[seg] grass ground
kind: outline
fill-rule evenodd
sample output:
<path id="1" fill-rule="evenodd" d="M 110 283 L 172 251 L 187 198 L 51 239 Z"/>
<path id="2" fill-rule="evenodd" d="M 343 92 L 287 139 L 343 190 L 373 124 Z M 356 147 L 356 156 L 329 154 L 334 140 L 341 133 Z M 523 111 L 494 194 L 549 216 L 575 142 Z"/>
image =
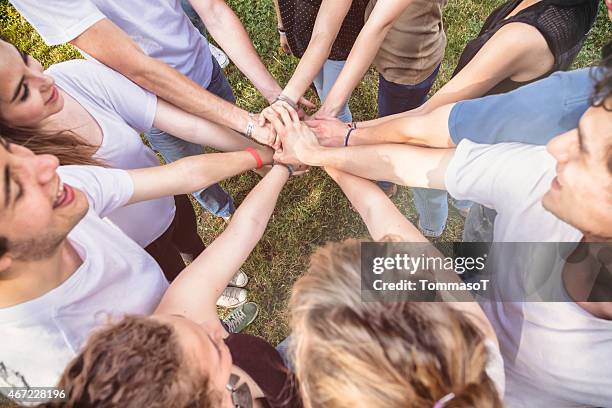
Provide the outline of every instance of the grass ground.
<path id="1" fill-rule="evenodd" d="M 283 192 L 265 235 L 243 268 L 252 279 L 249 285 L 250 299 L 260 304 L 260 314 L 256 322 L 249 329 L 250 333 L 260 335 L 275 344 L 287 335 L 286 303 L 292 284 L 307 268 L 309 256 L 315 248 L 331 240 L 335 241 L 350 237 L 367 238 L 367 231 L 359 218 L 350 208 L 347 201 L 337 186 L 320 170 L 314 169 L 306 176 L 291 180 Z M 279 50 L 276 23 L 272 0 L 228 0 L 228 4 L 236 11 L 250 35 L 256 48 L 272 74 L 283 84 L 287 82 L 297 63 L 295 58 L 286 56 Z M 447 82 L 465 44 L 478 33 L 485 18 L 503 0 L 451 0 L 445 11 L 445 25 L 449 39 L 443 66 L 434 90 Z M 0 0 L 0 33 L 23 50 L 37 58 L 46 66 L 80 56 L 71 46 L 45 47 L 40 38 L 9 4 L 7 0 Z M 372 119 L 376 116 L 377 75 L 371 70 L 354 93 L 349 105 L 356 120 Z M 577 67 L 588 66 L 598 60 L 601 47 L 610 38 L 611 26 L 605 15 L 603 1 L 598 21 L 576 63 Z M 265 101 L 233 65 L 225 71 L 242 108 L 258 112 L 266 106 Z M 257 182 L 258 177 L 251 172 L 222 183 L 239 204 Z M 206 243 L 210 243 L 224 229 L 225 223 L 206 214 L 201 214 L 199 226 L 201 235 Z M 401 188 L 394 202 L 411 221 L 416 222 L 416 214 L 409 189 Z M 451 209 L 449 224 L 441 240 L 450 241 L 461 240 L 462 218 Z"/>

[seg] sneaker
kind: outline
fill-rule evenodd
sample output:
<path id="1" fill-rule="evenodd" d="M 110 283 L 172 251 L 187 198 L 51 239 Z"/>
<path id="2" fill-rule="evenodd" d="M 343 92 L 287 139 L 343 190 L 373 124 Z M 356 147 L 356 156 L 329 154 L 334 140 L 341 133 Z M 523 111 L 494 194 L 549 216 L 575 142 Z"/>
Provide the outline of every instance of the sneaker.
<path id="1" fill-rule="evenodd" d="M 230 61 L 228 57 L 222 50 L 211 43 L 209 43 L 209 48 L 212 55 L 216 60 L 221 68 L 223 69 L 227 67 L 229 65 Z"/>
<path id="2" fill-rule="evenodd" d="M 256 303 L 252 302 L 248 302 L 234 310 L 229 315 L 225 317 L 222 321 L 225 327 L 229 333 L 239 333 L 247 327 L 254 321 L 258 314 L 258 307 Z"/>
<path id="3" fill-rule="evenodd" d="M 227 308 L 234 308 L 242 305 L 246 303 L 247 297 L 247 292 L 244 288 L 230 287 L 226 287 L 221 295 L 218 299 L 216 303 L 217 306 Z"/>
<path id="4" fill-rule="evenodd" d="M 228 286 L 242 288 L 246 286 L 249 280 L 248 276 L 241 270 L 239 270 L 233 277 L 229 283 Z"/>

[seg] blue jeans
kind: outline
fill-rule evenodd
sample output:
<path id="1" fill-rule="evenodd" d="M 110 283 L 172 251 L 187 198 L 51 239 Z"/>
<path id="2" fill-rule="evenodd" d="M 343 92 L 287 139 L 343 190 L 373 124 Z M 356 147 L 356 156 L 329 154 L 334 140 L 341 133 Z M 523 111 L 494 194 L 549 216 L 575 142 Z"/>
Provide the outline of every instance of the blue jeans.
<path id="1" fill-rule="evenodd" d="M 145 132 L 145 136 L 153 148 L 158 151 L 166 162 L 172 162 L 184 157 L 202 154 L 203 152 L 202 146 L 182 140 L 167 133 L 159 129 L 154 128 Z M 232 215 L 235 210 L 233 199 L 219 184 L 214 184 L 206 189 L 194 192 L 193 195 L 203 208 L 217 216 L 226 218 Z M 211 57 L 213 69 L 211 81 L 207 89 L 212 93 L 232 103 L 236 102 L 231 88 L 216 60 Z"/>
<path id="2" fill-rule="evenodd" d="M 426 102 L 428 94 L 439 72 L 439 65 L 430 76 L 421 83 L 414 85 L 407 85 L 397 84 L 386 80 L 383 76 L 379 74 L 378 108 L 379 117 L 384 117 L 414 109 Z M 447 193 L 442 190 L 419 188 L 413 188 L 413 200 L 419 216 L 419 226 L 426 236 L 440 236 L 446 224 L 448 213 Z M 388 186 L 392 183 L 382 181 L 377 183 L 382 187 Z"/>
<path id="3" fill-rule="evenodd" d="M 201 19 L 197 13 L 193 8 L 189 0 L 181 0 L 181 5 L 184 12 L 189 18 L 198 31 L 205 37 L 207 37 L 207 31 L 205 26 Z"/>
<path id="4" fill-rule="evenodd" d="M 346 61 L 337 61 L 328 59 L 325 63 L 322 68 L 313 81 L 314 84 L 321 102 L 324 102 L 329 92 L 332 88 L 336 80 L 340 74 L 344 66 Z M 343 122 L 346 123 L 352 122 L 352 116 L 347 102 L 337 114 L 337 118 Z"/>

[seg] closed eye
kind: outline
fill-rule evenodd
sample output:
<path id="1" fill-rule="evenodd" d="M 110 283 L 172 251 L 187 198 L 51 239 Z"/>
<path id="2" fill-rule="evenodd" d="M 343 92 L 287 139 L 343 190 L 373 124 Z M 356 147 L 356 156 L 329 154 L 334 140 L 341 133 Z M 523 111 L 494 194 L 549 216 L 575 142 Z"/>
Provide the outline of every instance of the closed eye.
<path id="1" fill-rule="evenodd" d="M 23 93 L 21 97 L 20 96 L 20 101 L 24 101 L 28 98 L 29 94 L 29 87 L 24 82 L 22 89 L 23 87 Z"/>

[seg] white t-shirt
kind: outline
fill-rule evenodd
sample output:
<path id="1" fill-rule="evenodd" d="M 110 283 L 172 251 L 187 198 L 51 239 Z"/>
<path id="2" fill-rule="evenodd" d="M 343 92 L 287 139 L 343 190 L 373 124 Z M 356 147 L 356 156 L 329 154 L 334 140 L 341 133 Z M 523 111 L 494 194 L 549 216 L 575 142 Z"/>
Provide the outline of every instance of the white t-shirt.
<path id="1" fill-rule="evenodd" d="M 551 268 L 540 276 L 549 276 L 544 285 L 547 297 L 566 300 L 563 302 L 484 302 L 482 306 L 497 334 L 506 370 L 505 405 L 511 408 L 610 406 L 612 399 L 612 354 L 612 321 L 600 319 L 588 313 L 567 296 L 561 277 L 563 262 L 552 263 L 539 253 L 535 261 L 544 262 Z M 456 154 L 448 167 L 446 175 L 446 188 L 456 199 L 476 201 L 497 211 L 494 229 L 494 242 L 556 242 L 579 243 L 583 233 L 559 219 L 542 207 L 541 199 L 548 190 L 555 175 L 556 162 L 546 151 L 545 147 L 517 144 L 480 145 L 464 139 L 458 146 Z M 502 298 L 529 289 L 529 279 L 516 256 L 517 262 L 503 265 L 508 269 L 505 274 L 496 273 L 503 279 L 494 286 Z"/>
<path id="2" fill-rule="evenodd" d="M 22 374 L 30 386 L 52 386 L 56 384 L 65 366 L 85 342 L 92 330 L 107 322 L 109 318 L 117 318 L 125 314 L 152 314 L 169 284 L 155 261 L 137 244 L 111 223 L 102 218 L 126 203 L 133 194 L 133 182 L 124 170 L 106 169 L 89 166 L 68 166 L 59 168 L 58 173 L 63 181 L 72 186 L 80 184 L 87 186 L 86 193 L 89 203 L 89 209 L 86 215 L 67 236 L 84 262 L 73 275 L 58 287 L 38 298 L 12 307 L 0 309 L 0 361 L 10 368 Z"/>
<path id="3" fill-rule="evenodd" d="M 157 104 L 156 96 L 144 90 L 125 77 L 103 65 L 83 60 L 70 60 L 52 66 L 45 72 L 54 78 L 58 86 L 78 102 L 94 119 L 102 130 L 103 140 L 95 155 L 112 167 L 123 169 L 131 169 L 151 167 L 161 165 L 153 151 L 143 144 L 139 132 L 152 128 Z M 109 218 L 129 236 L 144 248 L 164 233 L 171 224 L 175 214 L 174 197 L 165 197 L 160 199 L 143 202 L 120 208 L 110 214 Z"/>
<path id="4" fill-rule="evenodd" d="M 48 45 L 55 45 L 68 42 L 77 37 L 97 22 L 106 17 L 130 36 L 137 45 L 148 55 L 166 63 L 204 87 L 209 87 L 212 71 L 212 61 L 207 41 L 192 24 L 182 9 L 180 0 L 9 0 L 14 6 L 40 34 Z"/>

